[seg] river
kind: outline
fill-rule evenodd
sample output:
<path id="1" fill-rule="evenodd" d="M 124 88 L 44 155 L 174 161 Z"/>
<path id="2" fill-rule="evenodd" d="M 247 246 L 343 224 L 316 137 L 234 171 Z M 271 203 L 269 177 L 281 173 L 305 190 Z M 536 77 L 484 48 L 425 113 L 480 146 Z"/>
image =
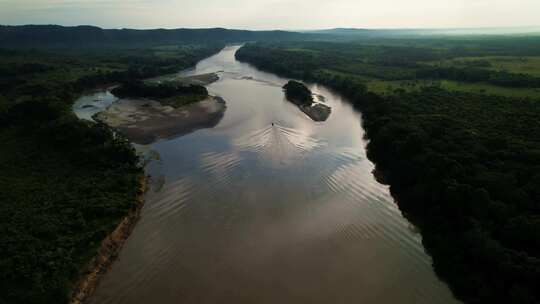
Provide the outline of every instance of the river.
<path id="1" fill-rule="evenodd" d="M 333 110 L 327 122 L 314 122 L 292 104 L 286 101 L 281 87 L 287 80 L 235 60 L 234 55 L 239 46 L 229 46 L 219 53 L 198 63 L 196 67 L 184 74 L 199 74 L 219 71 L 220 80 L 208 86 L 209 93 L 226 99 L 227 107 L 224 117 L 215 128 L 200 130 L 181 137 L 156 142 L 138 149 L 154 157 L 145 168 L 152 179 L 141 218 L 118 258 L 89 302 L 93 304 L 122 303 L 236 303 L 457 303 L 446 285 L 437 278 L 421 243 L 421 235 L 402 215 L 391 196 L 388 187 L 377 182 L 372 173 L 374 166 L 366 157 L 364 133 L 361 115 L 339 95 L 322 86 L 308 85 Z M 105 106 L 114 101 L 114 97 L 105 91 L 86 96 L 82 100 L 101 100 Z M 82 117 L 89 118 L 90 107 L 79 111 Z"/>

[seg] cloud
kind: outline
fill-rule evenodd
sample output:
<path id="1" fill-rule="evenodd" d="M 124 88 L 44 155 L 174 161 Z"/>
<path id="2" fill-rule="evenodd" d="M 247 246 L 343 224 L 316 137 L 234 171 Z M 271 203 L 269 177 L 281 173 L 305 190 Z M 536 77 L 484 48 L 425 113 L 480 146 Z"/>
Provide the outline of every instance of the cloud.
<path id="1" fill-rule="evenodd" d="M 0 22 L 6 24 L 52 23 L 65 25 L 90 24 L 106 27 L 127 27 L 140 28 L 163 27 L 213 27 L 217 26 L 237 28 L 272 29 L 298 29 L 340 27 L 386 28 L 391 27 L 468 27 L 491 26 L 520 26 L 539 25 L 540 0 L 411 0 L 407 1 L 387 0 L 250 0 L 129 0 L 115 1 L 93 0 L 0 0 Z"/>

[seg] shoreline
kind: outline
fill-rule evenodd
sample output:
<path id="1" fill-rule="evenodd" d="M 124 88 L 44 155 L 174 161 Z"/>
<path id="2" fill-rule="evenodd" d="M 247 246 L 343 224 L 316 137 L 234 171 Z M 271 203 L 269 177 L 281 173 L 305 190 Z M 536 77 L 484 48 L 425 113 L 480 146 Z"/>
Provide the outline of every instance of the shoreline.
<path id="1" fill-rule="evenodd" d="M 127 213 L 120 221 L 114 230 L 112 231 L 103 239 L 94 256 L 81 270 L 79 277 L 74 284 L 69 299 L 69 304 L 84 304 L 94 293 L 103 277 L 114 263 L 123 247 L 131 234 L 140 218 L 141 212 L 145 202 L 144 198 L 148 187 L 148 177 L 143 170 L 139 182 L 139 189 L 134 208 Z M 221 97 L 214 96 L 210 96 L 206 99 L 195 104 L 204 104 L 210 99 L 224 107 L 217 113 L 219 117 L 214 117 L 207 122 L 211 124 L 220 120 L 226 107 L 225 102 Z M 109 90 L 118 85 L 113 83 L 109 83 L 84 92 L 82 94 L 97 90 Z M 117 126 L 113 126 L 107 122 L 103 122 L 110 128 L 119 131 L 123 131 Z M 137 139 L 130 137 L 130 143 L 137 143 Z M 110 106 L 96 114 L 106 112 Z M 183 107 L 182 112 L 191 105 L 189 105 Z M 145 102 L 156 102 L 152 100 L 145 100 Z M 200 127 L 204 127 L 207 125 L 203 123 Z M 189 133 L 189 129 L 184 133 Z"/>
<path id="2" fill-rule="evenodd" d="M 139 182 L 139 192 L 136 198 L 136 204 L 134 208 L 127 213 L 122 219 L 115 229 L 102 241 L 95 255 L 83 269 L 80 277 L 75 284 L 69 302 L 71 304 L 83 304 L 95 291 L 101 278 L 110 268 L 118 256 L 120 252 L 133 230 L 140 217 L 141 211 L 145 202 L 144 197 L 147 190 L 147 184 L 148 180 L 146 175 L 143 172 Z"/>
<path id="3" fill-rule="evenodd" d="M 92 118 L 123 134 L 133 143 L 144 145 L 150 144 L 158 140 L 163 139 L 175 138 L 190 133 L 199 129 L 215 127 L 222 118 L 227 108 L 225 100 L 221 97 L 209 95 L 206 99 L 200 101 L 176 108 L 166 105 L 162 105 L 159 101 L 148 99 L 121 99 L 116 102 L 105 110 L 95 114 Z"/>

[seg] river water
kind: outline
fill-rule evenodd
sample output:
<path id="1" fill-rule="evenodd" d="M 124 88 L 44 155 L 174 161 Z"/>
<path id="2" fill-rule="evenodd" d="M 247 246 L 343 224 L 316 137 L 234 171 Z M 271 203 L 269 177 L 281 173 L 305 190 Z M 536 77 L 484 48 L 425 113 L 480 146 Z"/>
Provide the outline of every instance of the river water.
<path id="1" fill-rule="evenodd" d="M 285 100 L 281 87 L 288 80 L 258 70 L 233 58 L 238 46 L 231 46 L 200 63 L 185 74 L 198 74 L 219 71 L 220 80 L 208 86 L 211 94 L 224 98 L 228 104 L 225 116 L 215 128 L 202 130 L 177 138 L 160 141 L 138 149 L 154 156 L 147 166 L 151 184 L 141 218 L 114 265 L 104 277 L 90 302 L 94 304 L 121 303 L 296 303 L 457 303 L 446 285 L 435 276 L 430 258 L 424 251 L 419 233 L 402 215 L 389 193 L 388 187 L 377 182 L 372 173 L 374 166 L 366 157 L 364 133 L 361 124 L 361 114 L 353 109 L 342 97 L 318 85 L 309 86 L 333 110 L 327 122 L 313 122 L 295 106 Z M 103 92 L 83 97 L 87 100 L 103 100 L 107 105 L 115 101 L 111 94 Z M 85 108 L 83 117 L 92 109 Z"/>

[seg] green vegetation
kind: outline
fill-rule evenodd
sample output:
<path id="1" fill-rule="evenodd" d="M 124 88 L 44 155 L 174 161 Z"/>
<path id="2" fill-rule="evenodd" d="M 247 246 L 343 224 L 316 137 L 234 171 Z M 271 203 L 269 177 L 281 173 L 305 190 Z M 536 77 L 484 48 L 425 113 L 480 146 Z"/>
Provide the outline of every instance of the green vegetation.
<path id="1" fill-rule="evenodd" d="M 0 167 L 2 174 L 0 178 L 0 229 L 2 233 L 0 240 L 0 280 L 1 300 L 5 303 L 66 303 L 73 283 L 82 267 L 94 256 L 101 241 L 135 205 L 142 171 L 137 166 L 137 158 L 129 143 L 116 137 L 104 126 L 82 122 L 45 101 L 19 103 L 10 110 L 8 119 L 4 118 L 1 132 Z"/>
<path id="2" fill-rule="evenodd" d="M 432 64 L 435 64 L 447 66 L 457 66 L 461 67 L 470 66 L 478 66 L 497 71 L 508 71 L 512 73 L 523 74 L 527 74 L 535 76 L 540 76 L 540 57 L 536 56 L 486 56 L 482 57 L 463 57 L 440 61 L 433 62 Z"/>
<path id="3" fill-rule="evenodd" d="M 478 61 L 469 66 L 433 67 L 432 62 L 442 60 L 457 60 L 466 56 L 539 56 L 540 39 L 534 37 L 486 39 L 481 37 L 464 41 L 453 39 L 423 39 L 336 43 L 332 42 L 295 42 L 268 44 L 248 44 L 237 52 L 236 57 L 263 69 L 291 77 L 322 83 L 344 94 L 363 114 L 363 122 L 369 138 L 368 154 L 388 182 L 401 210 L 421 229 L 424 245 L 433 257 L 436 272 L 447 281 L 457 297 L 469 303 L 538 303 L 540 299 L 540 234 L 540 109 L 535 74 L 515 75 L 515 70 L 492 73 L 493 64 Z M 456 71 L 451 73 L 422 75 L 422 71 Z M 524 90 L 516 87 L 528 87 L 529 94 L 512 94 Z M 476 92 L 471 86 L 484 86 L 485 90 Z"/>
<path id="4" fill-rule="evenodd" d="M 487 94 L 518 98 L 540 98 L 540 88 L 514 88 L 502 87 L 484 83 L 466 83 L 447 80 L 440 81 L 440 86 L 445 89 L 451 91 L 464 92 L 468 92 L 480 94 Z"/>
<path id="5" fill-rule="evenodd" d="M 510 37 L 488 38 L 483 37 L 471 38 L 428 38 L 373 39 L 347 42 L 324 41 L 314 42 L 308 41 L 273 43 L 267 45 L 261 44 L 251 47 L 262 47 L 259 51 L 272 52 L 271 56 L 286 57 L 291 68 L 260 59 L 259 65 L 264 68 L 269 68 L 273 71 L 296 78 L 314 77 L 318 74 L 325 74 L 321 77 L 330 77 L 344 75 L 363 83 L 378 93 L 392 89 L 409 91 L 414 88 L 418 89 L 436 83 L 443 88 L 453 91 L 461 91 L 515 97 L 540 98 L 540 77 L 534 67 L 540 52 L 540 37 Z M 525 68 L 528 64 L 516 65 L 524 61 L 532 63 L 530 68 Z"/>
<path id="6" fill-rule="evenodd" d="M 132 81 L 125 83 L 111 91 L 115 96 L 122 98 L 130 97 L 131 98 L 147 98 L 156 100 L 163 104 L 178 107 L 203 100 L 208 97 L 208 92 L 205 87 L 198 85 L 184 85 L 173 82 L 169 82 L 156 84 L 147 84 L 142 81 Z"/>
<path id="7" fill-rule="evenodd" d="M 199 60 L 218 51 L 221 45 L 195 45 L 174 48 L 164 57 L 155 49 L 100 51 L 69 50 L 49 52 L 0 50 L 0 166 L 0 298 L 0 303 L 67 303 L 74 283 L 79 277 L 82 269 L 93 256 L 102 240 L 136 204 L 136 197 L 139 193 L 142 170 L 135 152 L 129 143 L 119 135 L 115 135 L 104 125 L 78 120 L 71 110 L 72 103 L 83 91 L 101 85 L 122 82 L 136 83 L 139 79 L 177 71 L 190 67 Z"/>
<path id="8" fill-rule="evenodd" d="M 461 92 L 466 92 L 480 94 L 486 94 L 497 95 L 506 97 L 525 98 L 540 96 L 540 88 L 512 88 L 496 86 L 491 84 L 479 82 L 475 83 L 460 82 L 451 80 L 427 80 L 401 81 L 367 80 L 366 85 L 369 91 L 379 94 L 387 95 L 388 94 L 394 94 L 395 91 L 416 92 L 429 87 L 439 87 L 448 91 Z"/>
<path id="9" fill-rule="evenodd" d="M 299 82 L 291 80 L 283 86 L 287 99 L 298 105 L 305 106 L 309 106 L 313 103 L 313 99 L 311 91 L 303 84 Z"/>

